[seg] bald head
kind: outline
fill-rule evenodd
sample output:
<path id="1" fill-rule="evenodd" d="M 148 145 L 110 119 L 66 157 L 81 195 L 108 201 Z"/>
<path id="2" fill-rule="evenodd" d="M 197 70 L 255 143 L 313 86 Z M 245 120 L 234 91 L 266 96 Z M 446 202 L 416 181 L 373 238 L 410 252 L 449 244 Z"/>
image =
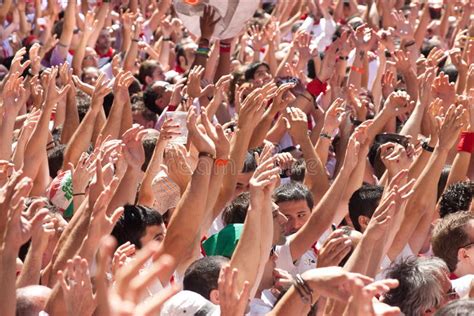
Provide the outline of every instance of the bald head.
<path id="1" fill-rule="evenodd" d="M 52 290 L 47 287 L 39 285 L 33 285 L 17 289 L 16 294 L 17 298 L 16 315 L 19 316 L 37 316 L 45 307 L 48 299 Z"/>

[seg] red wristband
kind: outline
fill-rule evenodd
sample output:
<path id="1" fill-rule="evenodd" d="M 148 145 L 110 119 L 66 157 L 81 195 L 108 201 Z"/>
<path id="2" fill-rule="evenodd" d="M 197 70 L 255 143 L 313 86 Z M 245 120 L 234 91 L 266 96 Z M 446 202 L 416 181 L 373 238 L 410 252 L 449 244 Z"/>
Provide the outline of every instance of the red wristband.
<path id="1" fill-rule="evenodd" d="M 459 151 L 471 153 L 474 151 L 474 133 L 472 132 L 462 132 L 461 135 L 460 140 L 457 146 L 457 150 Z"/>
<path id="2" fill-rule="evenodd" d="M 220 52 L 223 53 L 230 53 L 231 51 L 231 47 L 229 46 L 230 47 L 225 47 L 221 46 L 220 48 Z"/>
<path id="3" fill-rule="evenodd" d="M 311 82 L 307 84 L 306 88 L 309 93 L 315 98 L 317 98 L 322 92 L 323 94 L 326 92 L 327 88 L 327 83 L 324 83 L 319 80 L 319 79 L 316 78 L 311 81 Z"/>

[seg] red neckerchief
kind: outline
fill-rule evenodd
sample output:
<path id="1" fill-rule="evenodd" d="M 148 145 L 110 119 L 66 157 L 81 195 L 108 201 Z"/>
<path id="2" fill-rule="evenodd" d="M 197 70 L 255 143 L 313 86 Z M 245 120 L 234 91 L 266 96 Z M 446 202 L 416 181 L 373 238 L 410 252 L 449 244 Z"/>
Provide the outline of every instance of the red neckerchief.
<path id="1" fill-rule="evenodd" d="M 178 63 L 175 67 L 175 71 L 179 73 L 180 74 L 182 74 L 186 72 L 186 70 L 182 68 Z"/>
<path id="2" fill-rule="evenodd" d="M 100 58 L 106 58 L 104 57 L 112 58 L 114 53 L 114 49 L 111 47 L 109 47 L 108 51 L 104 54 L 100 54 L 100 52 L 96 50 L 96 51 Z"/>
<path id="3" fill-rule="evenodd" d="M 311 247 L 316 257 L 318 256 L 319 250 L 317 248 L 317 242 L 315 242 Z"/>
<path id="4" fill-rule="evenodd" d="M 68 51 L 70 55 L 74 55 L 75 53 L 75 51 L 70 49 L 69 51 L 68 49 Z"/>
<path id="5" fill-rule="evenodd" d="M 450 272 L 449 279 L 451 280 L 455 280 L 459 278 L 453 271 L 451 274 Z"/>

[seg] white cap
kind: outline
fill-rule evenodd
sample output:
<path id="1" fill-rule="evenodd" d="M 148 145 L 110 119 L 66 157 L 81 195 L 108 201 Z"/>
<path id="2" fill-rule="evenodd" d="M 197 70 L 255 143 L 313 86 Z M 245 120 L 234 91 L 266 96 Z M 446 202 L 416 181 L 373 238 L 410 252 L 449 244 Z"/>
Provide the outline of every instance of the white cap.
<path id="1" fill-rule="evenodd" d="M 214 316 L 220 316 L 220 310 L 218 306 L 212 303 L 203 297 L 199 294 L 191 291 L 181 291 L 175 295 L 165 303 L 163 307 L 160 316 L 190 316 L 194 315 L 199 312 L 199 315 Z"/>

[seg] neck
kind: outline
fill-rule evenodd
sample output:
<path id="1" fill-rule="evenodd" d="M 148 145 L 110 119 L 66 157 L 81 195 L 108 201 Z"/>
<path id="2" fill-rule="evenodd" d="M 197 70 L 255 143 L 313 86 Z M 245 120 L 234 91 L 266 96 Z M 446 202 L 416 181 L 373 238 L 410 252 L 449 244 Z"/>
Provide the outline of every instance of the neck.
<path id="1" fill-rule="evenodd" d="M 458 277 L 462 277 L 466 275 L 474 273 L 474 269 L 472 269 L 472 267 L 465 265 L 460 262 L 458 262 L 457 267 L 454 272 L 454 274 Z"/>

